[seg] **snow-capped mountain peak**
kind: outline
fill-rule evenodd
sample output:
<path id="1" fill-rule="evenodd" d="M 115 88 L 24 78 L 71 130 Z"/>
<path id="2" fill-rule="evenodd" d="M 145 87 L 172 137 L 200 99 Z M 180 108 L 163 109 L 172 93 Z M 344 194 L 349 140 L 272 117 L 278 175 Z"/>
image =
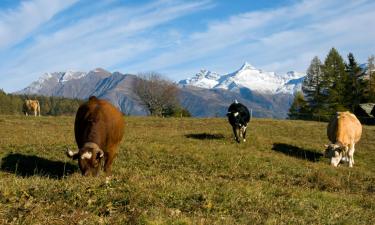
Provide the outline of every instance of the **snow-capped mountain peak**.
<path id="1" fill-rule="evenodd" d="M 60 76 L 59 81 L 60 83 L 70 81 L 68 80 L 79 79 L 85 76 L 88 73 L 82 72 L 77 72 L 70 70 L 67 71 Z"/>
<path id="2" fill-rule="evenodd" d="M 210 89 L 224 89 L 232 91 L 236 91 L 242 88 L 247 88 L 253 91 L 264 93 L 270 93 L 274 94 L 279 93 L 293 93 L 301 89 L 301 84 L 303 80 L 303 74 L 292 71 L 285 74 L 281 74 L 273 72 L 268 72 L 258 69 L 246 61 L 239 69 L 232 73 L 221 75 L 206 70 L 202 70 L 193 77 L 180 81 L 178 84 L 195 86 Z"/>
<path id="3" fill-rule="evenodd" d="M 218 84 L 218 80 L 221 76 L 217 73 L 209 71 L 205 69 L 201 69 L 194 77 L 178 82 L 183 85 L 189 85 L 194 83 L 194 87 L 195 86 L 203 88 L 209 88 L 209 89 L 214 87 Z"/>
<path id="4" fill-rule="evenodd" d="M 256 68 L 249 63 L 248 62 L 244 62 L 244 63 L 238 71 L 249 70 L 255 70 Z"/>
<path id="5" fill-rule="evenodd" d="M 77 72 L 72 70 L 68 70 L 65 72 L 54 72 L 50 73 L 50 72 L 45 73 L 39 77 L 37 81 L 32 82 L 29 86 L 19 92 L 22 93 L 29 93 L 33 94 L 37 93 L 43 88 L 47 86 L 53 86 L 64 83 L 71 80 L 74 80 L 82 78 L 88 74 L 84 72 Z"/>

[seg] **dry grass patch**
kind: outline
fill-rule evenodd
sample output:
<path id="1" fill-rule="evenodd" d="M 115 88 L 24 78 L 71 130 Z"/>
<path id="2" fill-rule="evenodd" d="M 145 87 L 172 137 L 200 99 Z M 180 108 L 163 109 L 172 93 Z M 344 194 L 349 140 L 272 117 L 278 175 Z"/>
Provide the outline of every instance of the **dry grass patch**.
<path id="1" fill-rule="evenodd" d="M 0 154 L 1 160 L 0 183 L 0 223 L 5 224 L 186 224 L 375 224 L 375 194 L 375 155 L 375 128 L 364 126 L 364 135 L 357 148 L 354 168 L 349 168 L 345 165 L 333 169 L 321 155 L 324 143 L 328 141 L 325 134 L 326 124 L 315 122 L 256 119 L 249 125 L 248 142 L 237 145 L 233 140 L 231 128 L 224 118 L 209 119 L 179 118 L 163 119 L 159 118 L 127 117 L 125 136 L 118 156 L 113 167 L 114 176 L 110 183 L 105 183 L 104 177 L 86 178 L 81 176 L 76 163 L 66 158 L 64 151 L 66 147 L 75 148 L 73 129 L 73 117 L 35 117 L 0 116 Z"/>

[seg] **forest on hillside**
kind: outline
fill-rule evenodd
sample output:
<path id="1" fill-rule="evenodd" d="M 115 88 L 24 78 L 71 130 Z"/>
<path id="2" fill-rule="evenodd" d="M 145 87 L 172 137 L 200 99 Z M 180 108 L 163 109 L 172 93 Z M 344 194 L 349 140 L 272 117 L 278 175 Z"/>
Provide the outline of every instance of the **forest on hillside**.
<path id="1" fill-rule="evenodd" d="M 375 75 L 374 56 L 370 56 L 367 63 L 360 66 L 357 62 L 353 54 L 349 52 L 347 63 L 335 48 L 332 48 L 326 57 L 323 64 L 317 55 L 312 60 L 310 65 L 307 70 L 307 74 L 302 85 L 302 91 L 296 93 L 288 115 L 290 119 L 319 120 L 327 121 L 330 117 L 338 111 L 348 111 L 355 112 L 360 104 L 369 103 L 375 103 Z"/>
<path id="2" fill-rule="evenodd" d="M 74 115 L 76 112 L 79 106 L 83 101 L 78 99 L 71 99 L 60 97 L 52 97 L 31 95 L 25 96 L 27 95 L 20 95 L 8 94 L 4 92 L 4 91 L 0 89 L 0 114 L 13 115 L 19 115 L 23 114 L 22 110 L 23 104 L 26 99 L 35 99 L 39 101 L 41 110 L 41 115 L 49 115 L 53 116 L 62 115 Z"/>

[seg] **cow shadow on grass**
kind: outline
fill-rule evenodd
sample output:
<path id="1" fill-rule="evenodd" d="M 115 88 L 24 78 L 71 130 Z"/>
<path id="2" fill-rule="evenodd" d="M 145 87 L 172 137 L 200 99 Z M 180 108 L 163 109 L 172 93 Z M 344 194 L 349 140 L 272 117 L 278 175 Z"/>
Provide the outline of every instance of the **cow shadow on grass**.
<path id="1" fill-rule="evenodd" d="M 1 168 L 0 166 L 1 171 L 12 173 L 16 174 L 18 176 L 27 177 L 34 176 L 47 177 L 55 179 L 60 179 L 73 173 L 78 170 L 77 166 L 70 163 L 65 163 L 61 161 L 55 161 L 43 158 L 37 156 L 18 154 L 20 153 L 11 153 L 1 159 Z"/>
<path id="2" fill-rule="evenodd" d="M 186 134 L 185 137 L 188 138 L 202 140 L 214 140 L 223 139 L 225 138 L 223 134 L 217 134 L 201 133 L 194 133 L 192 134 Z"/>
<path id="3" fill-rule="evenodd" d="M 273 146 L 272 150 L 286 154 L 286 155 L 294 157 L 300 159 L 307 160 L 312 162 L 316 162 L 320 160 L 321 157 L 323 157 L 323 154 L 312 150 L 300 148 L 292 145 L 281 143 L 274 143 Z"/>

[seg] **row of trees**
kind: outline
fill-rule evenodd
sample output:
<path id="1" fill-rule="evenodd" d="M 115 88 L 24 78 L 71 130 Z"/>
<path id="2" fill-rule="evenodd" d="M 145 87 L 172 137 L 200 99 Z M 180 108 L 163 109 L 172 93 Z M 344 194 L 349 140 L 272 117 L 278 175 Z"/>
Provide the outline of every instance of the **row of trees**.
<path id="1" fill-rule="evenodd" d="M 367 68 L 361 68 L 355 59 L 353 54 L 349 53 L 347 62 L 346 63 L 336 49 L 332 47 L 323 64 L 317 56 L 313 58 L 307 72 L 307 74 L 302 85 L 302 92 L 297 93 L 289 111 L 289 119 L 296 119 L 321 120 L 328 120 L 331 115 L 338 111 L 344 111 L 348 110 L 353 112 L 360 103 L 375 102 L 375 76 L 374 55 L 368 58 Z"/>
<path id="2" fill-rule="evenodd" d="M 60 97 L 33 96 L 7 94 L 2 90 L 0 88 L 0 114 L 8 114 L 12 115 L 23 114 L 22 109 L 25 99 L 36 99 L 39 101 L 41 108 L 41 115 L 51 115 L 55 116 L 60 115 L 74 115 L 82 101 L 77 99 L 71 99 Z"/>

